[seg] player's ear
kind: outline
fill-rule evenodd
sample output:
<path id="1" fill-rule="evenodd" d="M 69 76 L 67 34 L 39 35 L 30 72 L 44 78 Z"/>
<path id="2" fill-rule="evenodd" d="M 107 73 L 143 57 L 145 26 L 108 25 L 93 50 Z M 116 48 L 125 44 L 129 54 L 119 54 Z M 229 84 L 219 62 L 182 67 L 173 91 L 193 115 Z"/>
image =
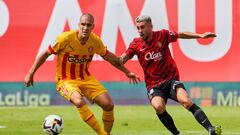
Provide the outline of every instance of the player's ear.
<path id="1" fill-rule="evenodd" d="M 150 22 L 150 27 L 153 28 L 152 22 L 151 24 Z"/>
<path id="2" fill-rule="evenodd" d="M 147 25 L 148 26 L 151 28 L 153 28 L 153 26 L 151 22 L 148 22 Z"/>

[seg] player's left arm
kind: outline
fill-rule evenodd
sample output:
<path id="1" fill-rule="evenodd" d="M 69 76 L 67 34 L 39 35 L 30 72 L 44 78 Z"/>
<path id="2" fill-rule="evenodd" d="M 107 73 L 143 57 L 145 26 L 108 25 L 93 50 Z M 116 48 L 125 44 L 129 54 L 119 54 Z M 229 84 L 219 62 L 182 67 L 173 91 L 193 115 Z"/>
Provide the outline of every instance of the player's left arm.
<path id="1" fill-rule="evenodd" d="M 139 76 L 138 76 L 134 73 L 130 71 L 122 64 L 121 63 L 118 57 L 112 53 L 108 51 L 106 55 L 105 53 L 104 57 L 103 55 L 102 58 L 107 61 L 115 67 L 121 71 L 125 73 L 125 74 L 129 79 L 130 83 L 137 84 L 140 80 Z"/>
<path id="2" fill-rule="evenodd" d="M 209 38 L 213 38 L 217 36 L 215 33 L 209 32 L 202 33 L 202 34 L 190 32 L 179 32 L 178 34 L 178 38 L 185 39 L 191 39 L 204 38 L 204 39 Z"/>
<path id="3" fill-rule="evenodd" d="M 130 61 L 130 59 L 126 53 L 123 53 L 119 58 L 120 63 L 124 65 L 129 59 Z"/>

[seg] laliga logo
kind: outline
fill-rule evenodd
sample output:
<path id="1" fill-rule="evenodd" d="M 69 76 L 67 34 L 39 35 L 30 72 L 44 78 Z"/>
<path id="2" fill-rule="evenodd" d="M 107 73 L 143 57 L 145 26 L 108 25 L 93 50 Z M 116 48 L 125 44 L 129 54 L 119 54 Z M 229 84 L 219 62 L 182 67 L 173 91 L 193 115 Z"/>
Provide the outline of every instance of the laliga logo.
<path id="1" fill-rule="evenodd" d="M 145 54 L 145 60 L 155 59 L 154 60 L 154 61 L 161 60 L 162 59 L 162 55 L 161 52 L 156 53 L 152 52 L 149 52 Z"/>

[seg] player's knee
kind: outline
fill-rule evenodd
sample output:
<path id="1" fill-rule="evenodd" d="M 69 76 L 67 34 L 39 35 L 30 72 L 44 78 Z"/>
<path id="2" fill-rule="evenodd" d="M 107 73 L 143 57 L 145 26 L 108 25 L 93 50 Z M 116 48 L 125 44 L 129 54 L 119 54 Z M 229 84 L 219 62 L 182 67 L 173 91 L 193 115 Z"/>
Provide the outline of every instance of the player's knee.
<path id="1" fill-rule="evenodd" d="M 112 111 L 114 109 L 114 105 L 113 102 L 107 102 L 109 103 L 105 103 L 105 104 L 102 108 L 104 109 L 102 110 L 108 111 Z"/>
<path id="2" fill-rule="evenodd" d="M 189 109 L 192 105 L 193 103 L 191 99 L 190 98 L 186 98 L 184 99 L 183 99 L 179 102 L 187 109 Z"/>
<path id="3" fill-rule="evenodd" d="M 165 110 L 165 106 L 160 104 L 155 105 L 153 106 L 156 111 L 156 112 L 161 113 L 163 113 Z"/>
<path id="4" fill-rule="evenodd" d="M 81 107 L 86 104 L 84 100 L 82 99 L 73 99 L 75 100 L 71 102 L 78 108 L 82 108 Z"/>

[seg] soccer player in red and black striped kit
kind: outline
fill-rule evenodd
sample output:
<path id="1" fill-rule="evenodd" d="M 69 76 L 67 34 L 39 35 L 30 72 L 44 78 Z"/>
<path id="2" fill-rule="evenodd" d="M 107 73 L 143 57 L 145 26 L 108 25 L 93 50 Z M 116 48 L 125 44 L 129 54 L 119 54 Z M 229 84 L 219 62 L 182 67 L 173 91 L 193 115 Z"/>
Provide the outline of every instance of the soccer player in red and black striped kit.
<path id="1" fill-rule="evenodd" d="M 124 64 L 136 54 L 139 62 L 143 69 L 145 77 L 145 81 L 147 89 L 148 97 L 153 107 L 156 111 L 157 116 L 166 128 L 174 135 L 180 135 L 179 131 L 176 127 L 172 118 L 168 113 L 165 108 L 168 98 L 169 98 L 181 104 L 192 113 L 197 121 L 207 130 L 210 135 L 221 135 L 221 126 L 212 126 L 208 118 L 201 108 L 194 104 L 188 95 L 182 82 L 180 82 L 179 74 L 178 69 L 172 57 L 168 46 L 170 42 L 175 42 L 179 38 L 186 39 L 207 38 L 211 38 L 216 37 L 216 34 L 208 32 L 201 34 L 194 33 L 188 32 L 182 32 L 176 33 L 176 32 L 163 29 L 159 31 L 153 31 L 153 27 L 150 16 L 143 15 L 145 16 L 138 16 L 135 21 L 140 38 L 134 38 L 126 52 L 121 55 L 120 59 L 120 63 Z"/>

